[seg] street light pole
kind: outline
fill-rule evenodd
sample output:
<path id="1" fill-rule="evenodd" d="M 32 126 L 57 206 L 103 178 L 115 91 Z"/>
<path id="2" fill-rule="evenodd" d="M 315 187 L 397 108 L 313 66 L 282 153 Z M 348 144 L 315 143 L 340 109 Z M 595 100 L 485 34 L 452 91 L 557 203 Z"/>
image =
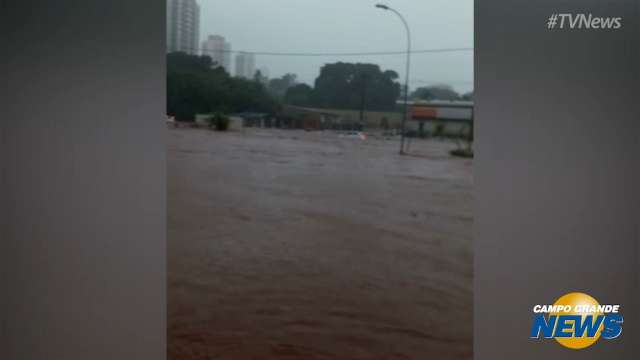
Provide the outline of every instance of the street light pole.
<path id="1" fill-rule="evenodd" d="M 399 12 L 392 8 L 386 5 L 382 4 L 377 4 L 376 7 L 385 10 L 391 11 L 397 15 L 401 20 L 406 30 L 407 40 L 406 64 L 405 77 L 404 96 L 404 100 L 403 113 L 401 123 L 401 140 L 400 153 L 401 155 L 405 154 L 405 127 L 408 110 L 409 82 L 410 65 L 411 45 L 411 35 L 409 26 L 405 19 Z"/>

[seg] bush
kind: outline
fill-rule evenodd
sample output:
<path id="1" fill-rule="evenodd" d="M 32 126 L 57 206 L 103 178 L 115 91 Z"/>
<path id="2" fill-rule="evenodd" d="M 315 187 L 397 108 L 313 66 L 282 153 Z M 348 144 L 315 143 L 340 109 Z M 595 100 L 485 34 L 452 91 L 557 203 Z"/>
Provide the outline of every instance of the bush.
<path id="1" fill-rule="evenodd" d="M 218 131 L 224 131 L 228 130 L 230 122 L 230 119 L 226 116 L 221 113 L 215 113 L 214 115 L 206 119 L 209 127 Z"/>
<path id="2" fill-rule="evenodd" d="M 473 158 L 474 156 L 473 150 L 469 149 L 457 149 L 450 151 L 450 153 L 453 156 L 461 157 L 466 158 Z"/>

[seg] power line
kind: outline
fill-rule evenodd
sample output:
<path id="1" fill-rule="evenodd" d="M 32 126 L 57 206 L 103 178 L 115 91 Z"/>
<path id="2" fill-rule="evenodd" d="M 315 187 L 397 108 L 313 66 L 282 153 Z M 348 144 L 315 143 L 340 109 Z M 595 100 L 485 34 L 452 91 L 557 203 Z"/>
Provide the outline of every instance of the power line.
<path id="1" fill-rule="evenodd" d="M 401 55 L 405 55 L 407 51 L 386 51 L 364 52 L 278 52 L 256 51 L 223 50 L 206 50 L 198 49 L 197 52 L 201 54 L 223 54 L 227 53 L 232 54 L 248 54 L 264 56 L 279 56 L 302 57 L 316 57 L 339 56 L 380 56 Z M 409 53 L 413 54 L 441 53 L 464 52 L 471 52 L 475 49 L 471 47 L 462 47 L 460 48 L 440 48 L 428 49 L 414 50 Z"/>
<path id="2" fill-rule="evenodd" d="M 414 83 L 422 84 L 435 85 L 439 85 L 443 84 L 452 85 L 467 85 L 474 84 L 474 80 L 470 80 L 448 81 L 442 81 L 430 80 L 414 79 L 409 82 Z"/>
<path id="3" fill-rule="evenodd" d="M 325 53 L 319 52 L 273 52 L 253 51 L 231 50 L 210 50 L 198 49 L 199 53 L 208 55 L 213 54 L 246 54 L 270 56 L 314 57 L 341 56 L 377 56 L 402 55 L 406 55 L 407 51 L 387 51 L 365 52 L 347 52 L 343 53 L 337 52 L 329 52 Z M 413 54 L 439 53 L 462 52 L 474 51 L 474 47 L 462 47 L 460 48 L 441 48 L 414 50 L 409 53 Z M 415 84 L 428 84 L 435 85 L 439 84 L 462 85 L 468 85 L 473 84 L 473 81 L 457 81 L 453 82 L 443 81 L 429 81 L 418 79 L 414 80 L 409 81 Z"/>

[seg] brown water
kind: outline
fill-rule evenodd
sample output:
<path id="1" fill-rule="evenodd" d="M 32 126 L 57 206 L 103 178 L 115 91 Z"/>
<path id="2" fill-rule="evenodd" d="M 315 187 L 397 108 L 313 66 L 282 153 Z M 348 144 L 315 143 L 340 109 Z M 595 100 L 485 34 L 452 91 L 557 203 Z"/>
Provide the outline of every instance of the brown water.
<path id="1" fill-rule="evenodd" d="M 248 130 L 244 133 L 217 133 L 204 130 L 178 129 L 169 131 L 168 174 L 168 359 L 472 359 L 472 181 L 471 161 L 451 158 L 446 154 L 453 144 L 436 141 L 412 141 L 412 156 L 399 157 L 397 140 L 342 138 L 333 133 L 275 130 Z"/>

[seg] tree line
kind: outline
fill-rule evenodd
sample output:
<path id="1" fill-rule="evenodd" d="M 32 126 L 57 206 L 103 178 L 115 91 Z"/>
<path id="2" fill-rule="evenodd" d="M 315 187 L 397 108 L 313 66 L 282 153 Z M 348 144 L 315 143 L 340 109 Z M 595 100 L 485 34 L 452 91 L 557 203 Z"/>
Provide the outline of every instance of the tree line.
<path id="1" fill-rule="evenodd" d="M 263 84 L 252 80 L 232 77 L 221 67 L 213 67 L 213 62 L 209 56 L 197 56 L 179 52 L 167 54 L 167 114 L 181 121 L 193 121 L 197 113 L 227 113 L 251 111 L 273 114 L 277 113 L 281 104 L 269 94 Z"/>
<path id="2" fill-rule="evenodd" d="M 469 92 L 462 94 L 460 94 L 453 89 L 450 85 L 444 84 L 438 84 L 429 86 L 420 87 L 413 91 L 410 95 L 412 99 L 425 100 L 429 101 L 432 100 L 457 101 L 461 100 L 465 101 L 469 101 L 473 100 L 473 92 Z"/>
<path id="3" fill-rule="evenodd" d="M 192 55 L 178 52 L 167 54 L 167 113 L 182 121 L 193 121 L 197 113 L 213 113 L 256 112 L 274 115 L 280 113 L 282 104 L 306 107 L 341 109 L 357 109 L 364 108 L 371 111 L 394 111 L 401 91 L 397 73 L 391 70 L 383 70 L 376 64 L 339 62 L 323 65 L 313 87 L 303 83 L 298 83 L 296 74 L 286 74 L 280 78 L 268 79 L 258 70 L 253 79 L 234 78 L 222 68 L 213 63 L 210 57 Z M 452 88 L 445 86 L 431 86 L 417 89 L 411 94 L 413 98 L 429 100 L 456 100 L 470 98 L 471 94 L 459 95 Z"/>

